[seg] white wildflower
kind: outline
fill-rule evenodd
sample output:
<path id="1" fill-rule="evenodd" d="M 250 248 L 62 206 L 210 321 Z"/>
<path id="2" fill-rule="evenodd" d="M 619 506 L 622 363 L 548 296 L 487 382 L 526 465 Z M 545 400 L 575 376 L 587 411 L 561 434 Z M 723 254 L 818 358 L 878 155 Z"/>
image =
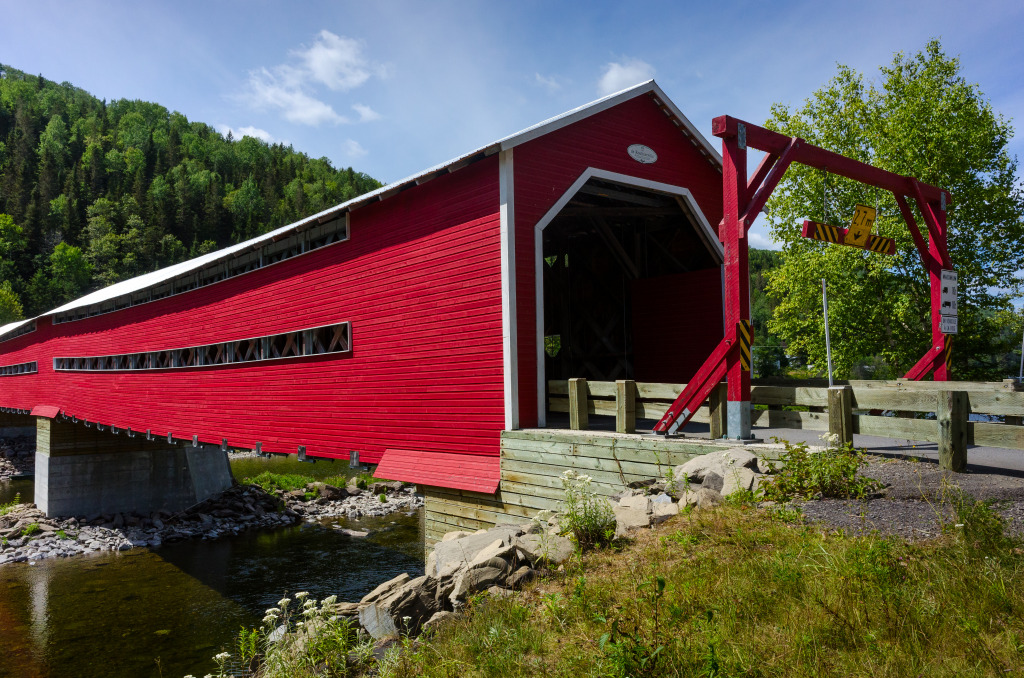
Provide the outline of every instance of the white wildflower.
<path id="1" fill-rule="evenodd" d="M 215 655 L 213 659 L 219 663 L 223 662 L 230 658 L 231 654 L 227 652 L 223 652 Z"/>
<path id="2" fill-rule="evenodd" d="M 308 597 L 310 595 L 309 592 L 302 591 L 304 592 L 299 592 L 295 594 L 295 598 L 301 601 Z"/>
<path id="3" fill-rule="evenodd" d="M 291 599 L 287 598 L 282 598 L 282 599 L 278 601 L 278 607 L 282 608 L 286 608 L 291 601 Z"/>
<path id="4" fill-rule="evenodd" d="M 281 610 L 280 609 L 275 607 L 276 608 L 270 608 L 265 611 L 265 615 L 270 616 L 276 616 L 280 614 Z"/>
<path id="5" fill-rule="evenodd" d="M 337 600 L 337 595 L 332 595 L 325 598 L 321 601 L 321 606 L 326 606 L 333 605 Z"/>

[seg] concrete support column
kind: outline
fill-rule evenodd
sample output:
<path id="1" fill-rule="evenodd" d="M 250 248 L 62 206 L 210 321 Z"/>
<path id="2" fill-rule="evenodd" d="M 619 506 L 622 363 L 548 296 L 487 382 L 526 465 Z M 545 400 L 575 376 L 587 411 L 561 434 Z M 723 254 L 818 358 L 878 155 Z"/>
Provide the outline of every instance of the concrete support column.
<path id="1" fill-rule="evenodd" d="M 226 453 L 219 446 L 182 444 L 169 444 L 164 440 L 147 441 L 141 434 L 131 438 L 123 430 L 116 436 L 111 431 L 38 417 L 35 488 L 35 503 L 48 516 L 76 516 L 131 511 L 146 513 L 161 510 L 173 512 L 180 511 L 230 487 L 232 479 Z"/>

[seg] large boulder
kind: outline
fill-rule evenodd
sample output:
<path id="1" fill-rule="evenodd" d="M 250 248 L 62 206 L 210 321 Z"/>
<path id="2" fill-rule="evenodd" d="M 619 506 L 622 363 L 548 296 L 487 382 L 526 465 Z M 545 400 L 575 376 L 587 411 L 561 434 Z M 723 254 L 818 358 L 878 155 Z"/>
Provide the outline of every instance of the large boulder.
<path id="1" fill-rule="evenodd" d="M 757 474 L 749 468 L 742 467 L 738 468 L 730 468 L 726 470 L 722 486 L 719 490 L 720 494 L 725 497 L 739 491 L 748 491 L 753 489 Z"/>
<path id="2" fill-rule="evenodd" d="M 501 558 L 494 557 L 477 563 L 458 573 L 454 580 L 452 591 L 449 595 L 449 599 L 453 607 L 457 607 L 468 596 L 496 585 L 504 585 L 509 576 L 514 572 L 512 565 L 507 561 Z"/>
<path id="3" fill-rule="evenodd" d="M 682 481 L 685 477 L 691 482 L 699 482 L 703 483 L 707 472 L 730 468 L 748 468 L 752 470 L 758 470 L 758 460 L 756 456 L 744 448 L 731 448 L 726 450 L 713 452 L 698 456 L 679 466 L 675 467 L 674 474 L 677 481 Z"/>
<path id="4" fill-rule="evenodd" d="M 435 597 L 438 582 L 432 578 L 424 575 L 392 588 L 387 594 L 378 598 L 359 611 L 359 621 L 371 636 L 378 639 L 393 635 L 398 631 L 416 633 L 422 624 L 440 609 Z"/>
<path id="5" fill-rule="evenodd" d="M 651 522 L 650 515 L 647 511 L 636 508 L 630 508 L 617 505 L 614 509 L 614 514 L 616 521 L 616 525 L 615 538 L 621 538 L 627 536 L 631 530 L 643 527 L 649 527 Z"/>
<path id="6" fill-rule="evenodd" d="M 722 495 L 717 491 L 706 488 L 702 488 L 696 491 L 697 499 L 696 506 L 700 509 L 706 509 L 716 506 L 722 502 Z"/>
<path id="7" fill-rule="evenodd" d="M 433 570 L 427 570 L 427 574 L 439 579 L 451 575 L 467 566 L 485 548 L 492 545 L 496 540 L 503 540 L 506 545 L 511 543 L 512 539 L 523 533 L 523 526 L 516 526 L 505 525 L 436 544 L 434 551 Z"/>
<path id="8" fill-rule="evenodd" d="M 653 512 L 651 518 L 652 524 L 659 524 L 680 513 L 680 504 L 670 502 L 668 503 L 660 502 L 653 505 Z"/>
<path id="9" fill-rule="evenodd" d="M 394 578 L 381 584 L 361 599 L 360 603 L 371 603 L 389 595 L 412 579 L 407 573 L 403 573 Z"/>
<path id="10" fill-rule="evenodd" d="M 345 489 L 328 484 L 323 484 L 320 490 L 320 496 L 330 501 L 339 501 L 349 497 L 349 492 Z"/>
<path id="11" fill-rule="evenodd" d="M 635 510 L 649 513 L 651 509 L 651 501 L 649 497 L 645 495 L 635 495 L 633 496 L 623 497 L 618 501 L 617 506 L 622 508 Z"/>
<path id="12" fill-rule="evenodd" d="M 569 559 L 573 554 L 575 550 L 573 543 L 565 537 L 557 534 L 526 534 L 517 538 L 514 543 L 526 557 L 529 562 L 535 567 L 546 566 L 550 567 L 559 565 Z"/>

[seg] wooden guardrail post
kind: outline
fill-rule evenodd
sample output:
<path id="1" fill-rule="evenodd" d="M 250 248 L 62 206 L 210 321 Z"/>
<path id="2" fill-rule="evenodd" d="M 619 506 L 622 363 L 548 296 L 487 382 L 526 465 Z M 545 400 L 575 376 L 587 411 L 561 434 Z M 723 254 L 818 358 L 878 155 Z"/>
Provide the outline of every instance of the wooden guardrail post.
<path id="1" fill-rule="evenodd" d="M 588 397 L 587 380 L 584 378 L 571 378 L 568 383 L 569 401 L 570 430 L 584 430 L 588 428 Z"/>
<path id="2" fill-rule="evenodd" d="M 828 389 L 828 411 L 829 433 L 837 436 L 839 445 L 853 442 L 852 397 L 852 390 L 849 385 L 833 386 Z"/>
<path id="3" fill-rule="evenodd" d="M 939 464 L 941 468 L 958 472 L 966 471 L 967 457 L 966 446 L 967 442 L 968 414 L 969 409 L 967 392 L 961 391 L 940 391 L 938 394 L 937 415 L 939 430 Z"/>
<path id="4" fill-rule="evenodd" d="M 635 409 L 636 387 L 635 380 L 616 380 L 616 433 L 635 433 L 636 429 Z"/>
<path id="5" fill-rule="evenodd" d="M 710 439 L 715 440 L 720 439 L 726 435 L 727 419 L 727 385 L 723 383 L 719 383 L 711 392 L 709 396 L 710 424 Z"/>

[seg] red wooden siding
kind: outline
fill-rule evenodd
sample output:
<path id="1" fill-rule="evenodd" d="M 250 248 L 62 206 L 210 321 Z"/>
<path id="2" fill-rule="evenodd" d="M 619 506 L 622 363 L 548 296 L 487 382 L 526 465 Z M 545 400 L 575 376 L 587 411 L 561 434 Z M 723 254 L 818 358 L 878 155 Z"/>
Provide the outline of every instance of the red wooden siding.
<path id="1" fill-rule="evenodd" d="M 0 364 L 38 360 L 39 374 L 0 378 L 0 406 L 28 409 L 47 404 L 90 421 L 188 439 L 197 434 L 201 441 L 250 447 L 259 440 L 269 452 L 293 452 L 303 444 L 310 455 L 347 457 L 349 450 L 359 450 L 362 461 L 376 462 L 388 446 L 496 456 L 504 421 L 497 157 L 492 157 L 351 213 L 351 239 L 257 271 L 173 297 L 76 322 L 51 325 L 49 318 L 40 318 L 37 331 L 0 344 Z M 265 335 L 342 321 L 352 322 L 352 353 L 256 363 L 144 372 L 53 372 L 52 357 L 101 355 L 183 347 Z"/>
<path id="2" fill-rule="evenodd" d="M 375 477 L 417 483 L 423 485 L 459 489 L 491 494 L 496 493 L 500 480 L 500 460 L 492 456 L 395 449 L 387 449 L 380 464 L 374 471 Z"/>
<path id="3" fill-rule="evenodd" d="M 635 380 L 643 382 L 687 383 L 715 348 L 723 336 L 722 325 L 723 321 L 721 268 L 715 268 L 680 274 L 632 281 L 632 320 Z M 669 314 L 665 312 L 665 299 L 677 300 Z"/>
<path id="4" fill-rule="evenodd" d="M 689 189 L 710 224 L 716 229 L 722 213 L 721 175 L 645 93 L 635 98 L 569 126 L 518 146 L 514 152 L 516 269 L 520 423 L 524 428 L 537 425 L 537 380 L 534 227 L 550 208 L 589 166 Z M 633 143 L 645 144 L 656 151 L 659 160 L 652 164 L 640 164 L 626 153 L 626 147 Z"/>

